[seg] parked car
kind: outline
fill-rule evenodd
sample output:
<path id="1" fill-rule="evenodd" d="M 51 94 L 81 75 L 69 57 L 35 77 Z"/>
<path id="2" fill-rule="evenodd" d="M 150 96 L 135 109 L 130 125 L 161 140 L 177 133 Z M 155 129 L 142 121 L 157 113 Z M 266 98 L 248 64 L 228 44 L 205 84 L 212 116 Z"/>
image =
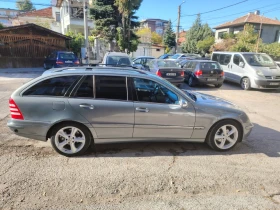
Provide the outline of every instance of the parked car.
<path id="1" fill-rule="evenodd" d="M 132 62 L 130 56 L 129 58 L 128 54 L 120 52 L 107 52 L 103 58 L 101 65 L 106 66 L 132 66 Z"/>
<path id="2" fill-rule="evenodd" d="M 186 57 L 185 59 L 181 60 L 180 60 L 176 62 L 179 67 L 183 68 L 183 67 L 188 61 L 196 59 L 192 57 Z"/>
<path id="3" fill-rule="evenodd" d="M 159 55 L 158 59 L 168 59 L 172 57 L 174 55 L 172 54 L 164 54 L 160 56 Z"/>
<path id="4" fill-rule="evenodd" d="M 178 86 L 179 86 L 184 83 L 184 72 L 175 62 L 171 60 L 161 59 L 152 59 L 154 60 L 150 60 L 148 64 L 148 70 L 152 73 L 157 75 L 161 77 Z"/>
<path id="5" fill-rule="evenodd" d="M 84 154 L 90 145 L 95 144 L 125 142 L 157 141 L 186 142 L 206 142 L 212 148 L 218 151 L 225 151 L 232 148 L 250 134 L 253 126 L 245 112 L 236 107 L 231 103 L 222 99 L 207 95 L 180 90 L 162 78 L 148 72 L 134 69 L 126 70 L 122 68 L 104 67 L 78 67 L 69 69 L 65 68 L 51 71 L 51 73 L 40 76 L 26 83 L 15 91 L 11 96 L 9 103 L 11 118 L 6 125 L 17 135 L 46 142 L 49 138 L 55 151 L 66 156 L 75 156 Z"/>
<path id="6" fill-rule="evenodd" d="M 280 88 L 280 68 L 273 60 L 270 56 L 264 53 L 240 52 L 213 52 L 212 56 L 212 60 L 219 62 L 223 69 L 225 73 L 225 79 L 239 84 L 243 90 L 248 90 L 252 88 L 263 89 L 276 89 Z"/>
<path id="7" fill-rule="evenodd" d="M 191 60 L 187 62 L 181 67 L 185 70 L 185 79 L 190 87 L 201 84 L 212 84 L 216 86 L 214 87 L 220 88 L 222 85 L 224 81 L 224 73 L 221 67 L 218 62 L 213 61 L 201 60 Z"/>
<path id="8" fill-rule="evenodd" d="M 140 56 L 136 58 L 135 58 L 132 63 L 133 63 L 133 66 L 139 69 L 145 70 L 149 69 L 147 67 L 147 64 L 150 60 L 155 59 L 154 57 L 150 56 Z"/>
<path id="9" fill-rule="evenodd" d="M 181 53 L 176 54 L 174 55 L 167 59 L 172 60 L 176 62 L 177 62 L 186 58 L 187 56 Z"/>
<path id="10" fill-rule="evenodd" d="M 280 61 L 275 61 L 275 62 L 280 68 Z"/>
<path id="11" fill-rule="evenodd" d="M 72 52 L 64 51 L 54 51 L 49 55 L 45 57 L 44 64 L 43 63 L 44 69 L 57 68 L 66 67 L 79 66 L 80 64 L 80 62 L 76 55 Z"/>

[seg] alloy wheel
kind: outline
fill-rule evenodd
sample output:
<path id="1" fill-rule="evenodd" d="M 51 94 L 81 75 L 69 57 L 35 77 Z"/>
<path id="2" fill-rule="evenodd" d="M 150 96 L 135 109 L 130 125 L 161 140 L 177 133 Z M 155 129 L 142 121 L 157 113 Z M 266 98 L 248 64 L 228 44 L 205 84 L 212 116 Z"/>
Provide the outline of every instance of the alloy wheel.
<path id="1" fill-rule="evenodd" d="M 81 130 L 77 128 L 72 126 L 67 126 L 69 127 L 64 127 L 59 130 L 58 131 L 55 136 L 55 144 L 57 148 L 58 149 L 62 152 L 69 155 L 77 153 L 82 150 L 85 145 L 86 141 L 86 139 L 85 135 Z"/>
<path id="2" fill-rule="evenodd" d="M 218 129 L 214 137 L 214 141 L 216 146 L 220 149 L 225 150 L 231 148 L 237 142 L 238 138 L 238 130 L 235 126 L 227 124 L 228 125 L 224 125 Z"/>

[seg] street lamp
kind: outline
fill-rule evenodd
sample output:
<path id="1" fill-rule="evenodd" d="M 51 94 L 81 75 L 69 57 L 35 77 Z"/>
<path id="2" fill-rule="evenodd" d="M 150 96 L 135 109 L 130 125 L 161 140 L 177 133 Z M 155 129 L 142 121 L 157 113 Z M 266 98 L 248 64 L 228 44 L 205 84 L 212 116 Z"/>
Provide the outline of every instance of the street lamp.
<path id="1" fill-rule="evenodd" d="M 178 7 L 178 21 L 177 26 L 176 37 L 176 41 L 175 52 L 177 53 L 178 44 L 179 34 L 180 23 L 181 13 L 181 5 L 185 3 L 187 1 L 183 1 Z"/>

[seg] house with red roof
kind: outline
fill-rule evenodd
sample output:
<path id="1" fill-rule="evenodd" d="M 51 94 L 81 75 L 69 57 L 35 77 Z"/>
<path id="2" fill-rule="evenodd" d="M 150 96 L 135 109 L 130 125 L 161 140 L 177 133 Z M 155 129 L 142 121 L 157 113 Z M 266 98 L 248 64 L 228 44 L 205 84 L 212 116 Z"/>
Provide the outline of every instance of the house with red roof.
<path id="1" fill-rule="evenodd" d="M 267 43 L 280 42 L 280 21 L 276 19 L 272 19 L 265 17 L 262 14 L 261 16 L 259 11 L 255 11 L 254 13 L 249 13 L 246 15 L 238 18 L 232 21 L 227 22 L 217 26 L 213 28 L 216 29 L 215 35 L 215 39 L 217 43 L 222 37 L 224 33 L 233 33 L 235 34 L 245 29 L 244 28 L 245 24 L 250 24 L 254 26 L 256 32 L 258 32 L 261 30 L 260 34 L 260 38 L 262 39 L 264 43 Z"/>
<path id="2" fill-rule="evenodd" d="M 61 32 L 60 21 L 53 17 L 52 7 L 50 7 L 46 8 L 37 10 L 30 11 L 23 13 L 20 14 L 12 19 L 12 25 L 15 26 L 24 25 L 30 23 L 32 23 L 41 26 L 59 33 Z"/>

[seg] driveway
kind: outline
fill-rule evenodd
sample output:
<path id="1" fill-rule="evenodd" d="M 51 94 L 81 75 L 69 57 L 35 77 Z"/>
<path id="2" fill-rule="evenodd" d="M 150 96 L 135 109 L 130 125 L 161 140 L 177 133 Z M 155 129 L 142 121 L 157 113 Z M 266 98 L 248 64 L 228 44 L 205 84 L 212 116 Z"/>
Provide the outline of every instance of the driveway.
<path id="1" fill-rule="evenodd" d="M 52 149 L 49 142 L 40 142 L 16 136 L 6 127 L 9 112 L 8 107 L 8 100 L 12 91 L 31 78 L 40 74 L 36 73 L 8 74 L 0 73 L 0 195 L 0 209 L 143 209 L 280 209 L 280 91 L 243 91 L 237 86 L 227 82 L 219 89 L 210 86 L 192 88 L 198 91 L 231 100 L 247 112 L 255 126 L 253 131 L 247 140 L 239 144 L 232 151 L 220 153 L 213 151 L 206 144 L 183 143 L 141 143 L 100 145 L 90 151 L 88 155 L 76 158 L 67 158 L 57 154 Z M 182 88 L 190 89 L 186 84 Z"/>

